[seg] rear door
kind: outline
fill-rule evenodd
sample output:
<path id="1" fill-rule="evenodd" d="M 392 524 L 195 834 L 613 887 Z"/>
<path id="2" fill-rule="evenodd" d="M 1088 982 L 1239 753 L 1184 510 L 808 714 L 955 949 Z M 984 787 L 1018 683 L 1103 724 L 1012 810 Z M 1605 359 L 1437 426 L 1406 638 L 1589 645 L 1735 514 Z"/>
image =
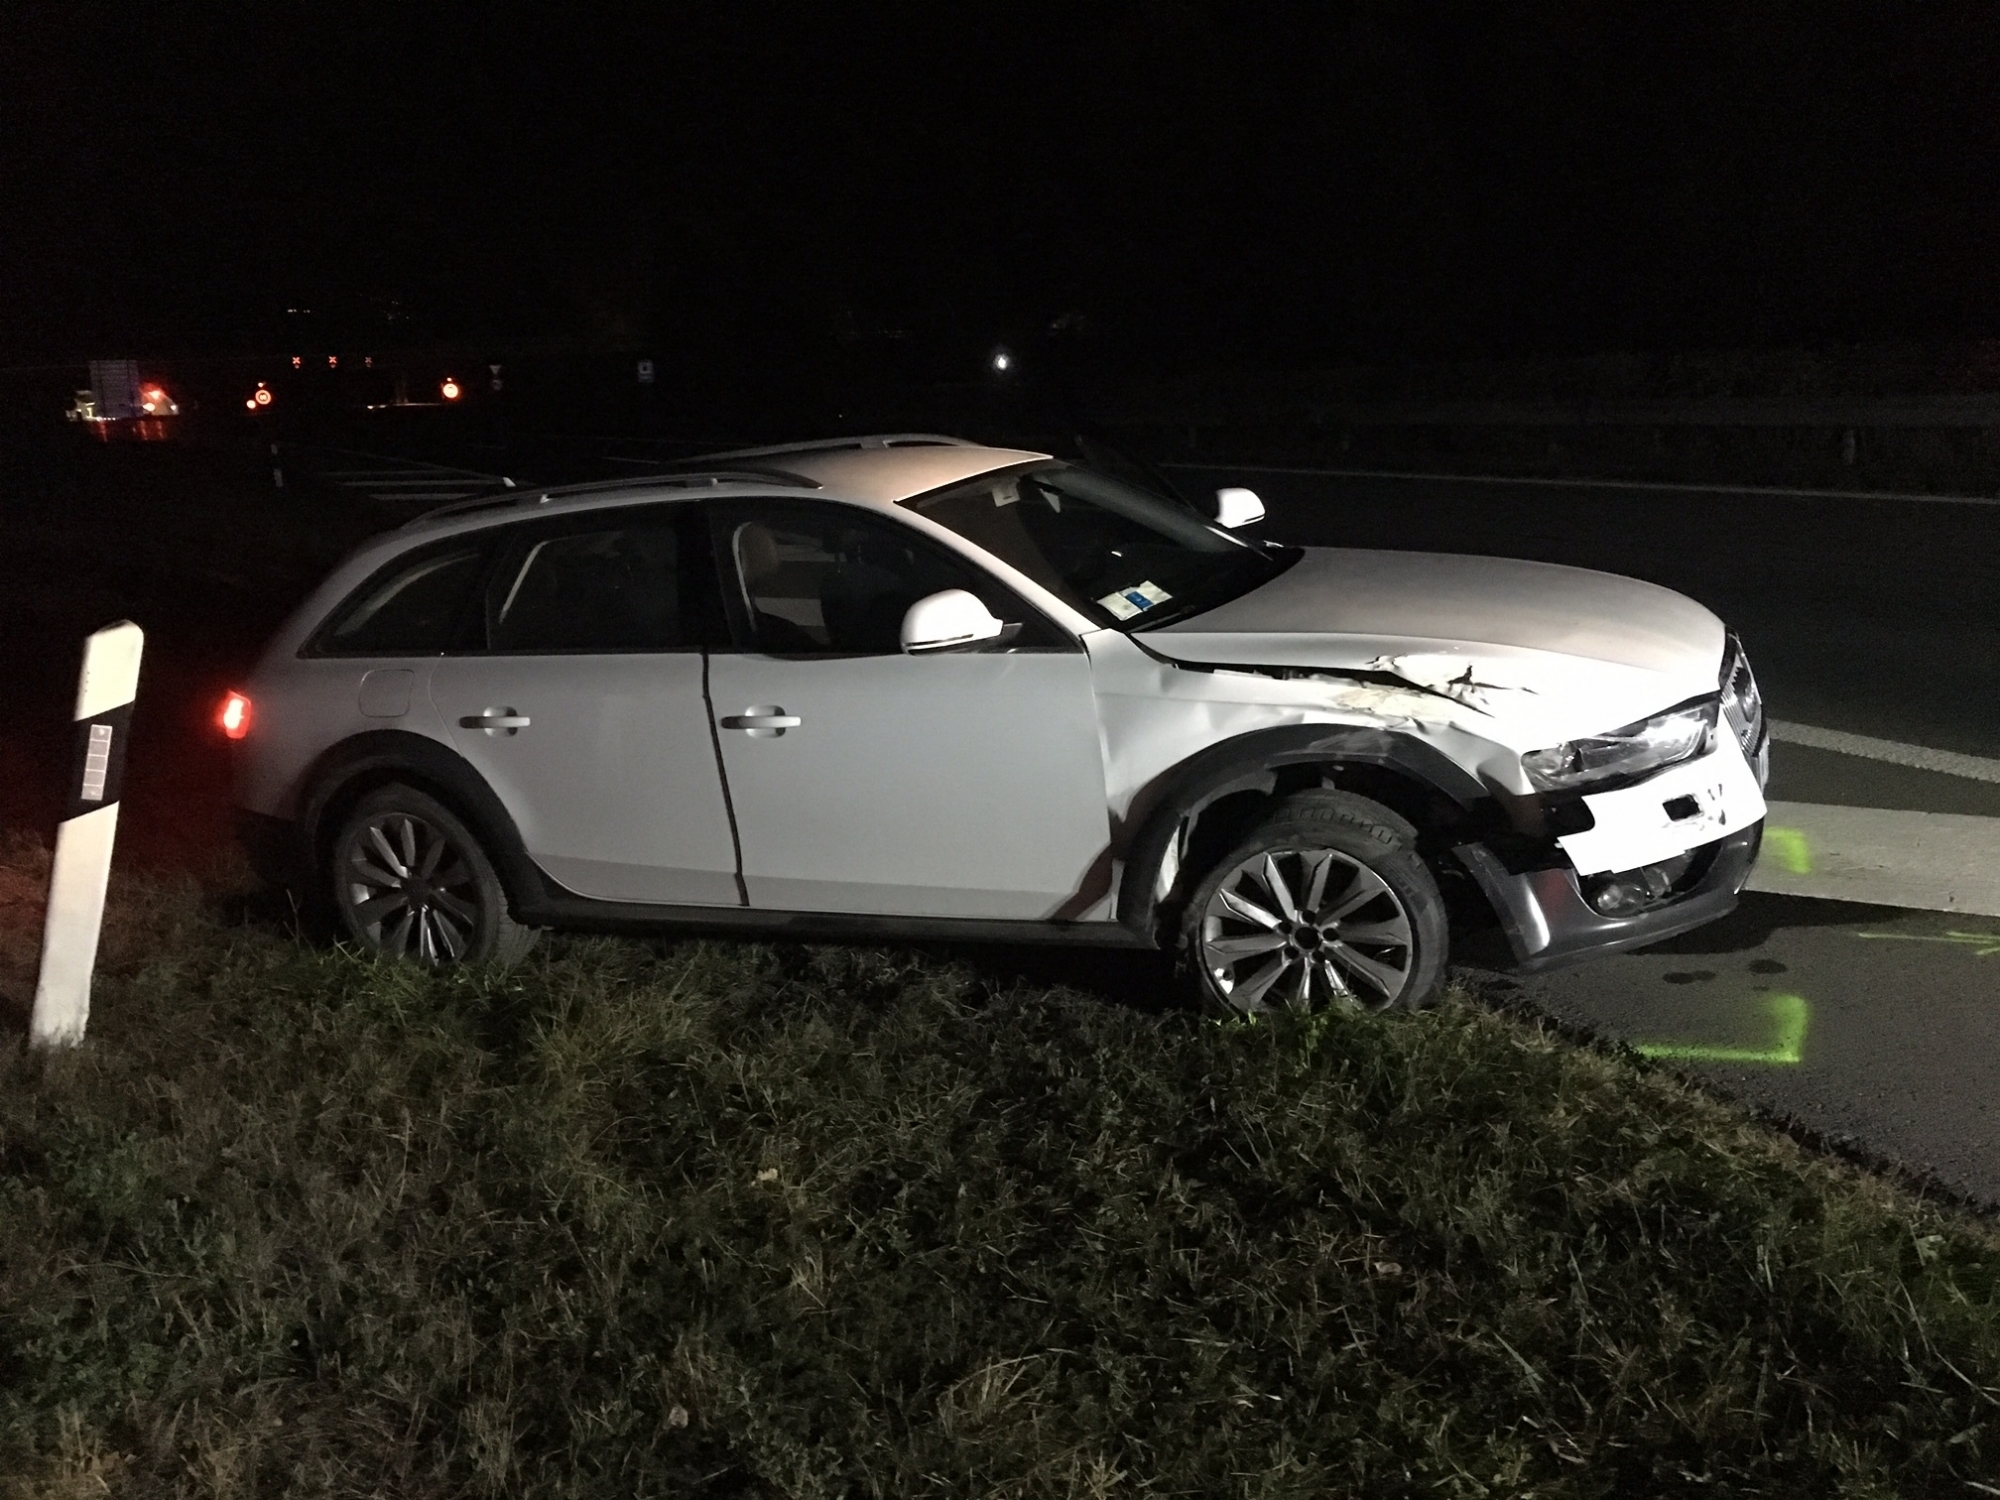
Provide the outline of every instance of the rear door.
<path id="1" fill-rule="evenodd" d="M 736 645 L 711 660 L 711 696 L 739 834 L 749 904 L 757 908 L 910 916 L 1091 920 L 1103 916 L 1110 885 L 1109 827 L 1095 702 L 1088 659 L 1077 643 L 998 583 L 900 521 L 852 505 L 776 500 L 713 504 Z M 1020 631 L 1003 650 L 907 656 L 897 640 L 902 613 L 920 596 L 955 586 L 969 589 Z"/>
<path id="2" fill-rule="evenodd" d="M 469 653 L 440 659 L 431 673 L 431 695 L 456 745 L 507 806 L 535 862 L 560 885 L 585 897 L 646 903 L 740 905 L 736 855 L 704 693 L 704 647 L 722 634 L 712 558 L 699 504 L 678 502 L 608 509 L 510 527 L 487 579 Z"/>

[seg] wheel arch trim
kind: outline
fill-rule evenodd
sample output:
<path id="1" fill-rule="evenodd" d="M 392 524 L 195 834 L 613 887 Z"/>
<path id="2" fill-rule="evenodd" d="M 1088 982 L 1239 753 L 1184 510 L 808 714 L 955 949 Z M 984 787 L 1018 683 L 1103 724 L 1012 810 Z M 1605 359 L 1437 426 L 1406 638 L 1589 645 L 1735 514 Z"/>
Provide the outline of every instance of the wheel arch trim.
<path id="1" fill-rule="evenodd" d="M 1440 795 L 1468 812 L 1491 799 L 1487 787 L 1440 750 L 1411 736 L 1382 729 L 1347 725 L 1288 725 L 1258 731 L 1209 747 L 1179 763 L 1157 779 L 1147 796 L 1148 807 L 1128 848 L 1117 900 L 1118 922 L 1140 933 L 1153 932 L 1164 893 L 1159 888 L 1161 874 L 1184 826 L 1190 830 L 1209 807 L 1236 792 L 1274 793 L 1280 768 L 1313 763 L 1361 765 L 1389 770 Z"/>
<path id="2" fill-rule="evenodd" d="M 362 732 L 330 747 L 315 760 L 304 777 L 298 828 L 301 849 L 314 882 L 324 879 L 327 845 L 336 830 L 329 826 L 328 812 L 343 806 L 372 787 L 402 780 L 439 797 L 468 823 L 475 835 L 482 839 L 516 920 L 525 920 L 544 904 L 545 877 L 529 856 L 518 829 L 502 802 L 468 761 L 451 748 L 425 736 L 404 729 Z"/>

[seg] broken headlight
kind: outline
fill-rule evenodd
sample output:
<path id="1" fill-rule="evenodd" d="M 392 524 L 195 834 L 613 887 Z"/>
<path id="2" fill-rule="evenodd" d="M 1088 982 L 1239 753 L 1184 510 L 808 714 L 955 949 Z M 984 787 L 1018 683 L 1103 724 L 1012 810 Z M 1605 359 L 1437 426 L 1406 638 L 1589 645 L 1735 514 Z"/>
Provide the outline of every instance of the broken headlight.
<path id="1" fill-rule="evenodd" d="M 1736 638 L 1730 636 L 1720 679 L 1723 718 L 1735 733 L 1746 757 L 1754 760 L 1764 733 L 1764 707 L 1759 689 L 1746 656 Z"/>
<path id="2" fill-rule="evenodd" d="M 1671 709 L 1648 719 L 1602 735 L 1568 741 L 1553 747 L 1524 754 L 1521 760 L 1532 784 L 1542 791 L 1572 790 L 1614 780 L 1629 780 L 1694 756 L 1707 745 L 1716 723 L 1718 703 L 1713 697 Z"/>

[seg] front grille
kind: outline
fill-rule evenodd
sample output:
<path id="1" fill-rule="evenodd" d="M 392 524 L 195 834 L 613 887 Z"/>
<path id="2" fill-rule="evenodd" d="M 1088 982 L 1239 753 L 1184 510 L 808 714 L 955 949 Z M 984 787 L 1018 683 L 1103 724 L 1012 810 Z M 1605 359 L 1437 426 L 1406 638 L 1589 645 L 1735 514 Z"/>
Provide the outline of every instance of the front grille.
<path id="1" fill-rule="evenodd" d="M 1721 704 L 1723 717 L 1735 735 L 1746 757 L 1754 761 L 1764 736 L 1765 718 L 1763 702 L 1747 657 L 1735 637 L 1731 636 L 1720 676 Z"/>

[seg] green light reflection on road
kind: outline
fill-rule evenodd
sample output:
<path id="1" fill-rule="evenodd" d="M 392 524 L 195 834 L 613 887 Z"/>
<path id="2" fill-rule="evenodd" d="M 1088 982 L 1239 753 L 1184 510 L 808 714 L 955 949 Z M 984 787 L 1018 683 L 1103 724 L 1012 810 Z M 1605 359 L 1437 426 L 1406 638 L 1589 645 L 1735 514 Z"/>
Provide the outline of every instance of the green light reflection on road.
<path id="1" fill-rule="evenodd" d="M 1810 846 L 1803 832 L 1791 827 L 1766 827 L 1763 837 L 1763 845 L 1788 873 L 1796 875 L 1810 875 L 1813 871 Z"/>
<path id="2" fill-rule="evenodd" d="M 1943 935 L 1882 932 L 1857 932 L 1856 936 L 1863 939 L 1892 940 L 1947 943 L 1970 949 L 1973 956 L 1991 956 L 2000 953 L 2000 932 L 1977 933 L 1948 930 Z"/>
<path id="3" fill-rule="evenodd" d="M 1648 1058 L 1764 1065 L 1796 1065 L 1802 1061 L 1802 1048 L 1809 1022 L 1810 1008 L 1804 997 L 1788 994 L 1772 994 L 1765 1001 L 1773 1024 L 1772 1045 L 1761 1049 L 1718 1046 L 1653 1043 L 1636 1044 L 1635 1050 Z"/>

